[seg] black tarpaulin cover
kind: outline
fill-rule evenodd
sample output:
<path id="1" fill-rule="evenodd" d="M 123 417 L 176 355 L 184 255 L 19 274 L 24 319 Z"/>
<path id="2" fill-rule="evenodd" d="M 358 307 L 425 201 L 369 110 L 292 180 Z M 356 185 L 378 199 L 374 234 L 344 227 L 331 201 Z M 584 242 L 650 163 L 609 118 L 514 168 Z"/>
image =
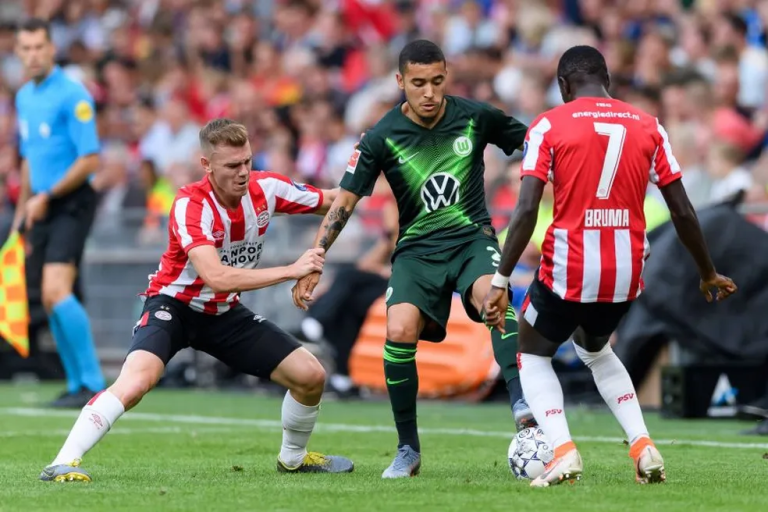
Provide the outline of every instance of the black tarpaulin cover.
<path id="1" fill-rule="evenodd" d="M 616 352 L 630 368 L 640 361 L 635 361 L 655 338 L 675 339 L 687 349 L 707 358 L 717 357 L 758 362 L 768 358 L 768 233 L 750 223 L 729 205 L 718 205 L 697 213 L 717 271 L 732 278 L 738 287 L 737 293 L 721 303 L 707 303 L 698 290 L 699 276 L 693 260 L 677 237 L 670 221 L 649 233 L 651 254 L 644 271 L 645 291 L 632 307 L 619 328 Z"/>

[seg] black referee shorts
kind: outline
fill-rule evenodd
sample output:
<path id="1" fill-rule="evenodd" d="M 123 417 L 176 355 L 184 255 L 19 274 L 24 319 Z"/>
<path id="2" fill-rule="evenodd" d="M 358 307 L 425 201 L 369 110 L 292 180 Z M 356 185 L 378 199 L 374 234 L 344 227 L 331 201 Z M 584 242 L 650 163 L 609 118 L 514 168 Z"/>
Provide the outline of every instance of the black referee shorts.
<path id="1" fill-rule="evenodd" d="M 632 303 L 631 301 L 616 303 L 582 303 L 564 300 L 539 281 L 537 269 L 536 275 L 526 294 L 522 308 L 523 318 L 538 332 L 549 341 L 556 343 L 563 343 L 571 337 L 578 327 L 582 328 L 587 335 L 594 337 L 608 336 L 615 331 L 621 320 L 628 311 Z"/>
<path id="2" fill-rule="evenodd" d="M 90 184 L 86 183 L 78 189 L 64 197 L 52 199 L 49 204 L 47 215 L 43 220 L 34 223 L 29 234 L 29 240 L 32 247 L 32 252 L 28 259 L 28 264 L 34 268 L 40 268 L 47 263 L 67 263 L 78 266 L 82 257 L 86 241 L 93 222 L 98 200 L 97 195 Z"/>
<path id="3" fill-rule="evenodd" d="M 195 311 L 177 299 L 162 294 L 146 298 L 140 319 L 134 328 L 133 341 L 128 353 L 138 350 L 147 351 L 159 357 L 166 365 L 179 350 L 189 347 L 205 352 L 239 372 L 268 380 L 272 372 L 288 355 L 301 346 L 293 337 L 274 324 L 239 303 L 223 315 L 211 315 Z"/>

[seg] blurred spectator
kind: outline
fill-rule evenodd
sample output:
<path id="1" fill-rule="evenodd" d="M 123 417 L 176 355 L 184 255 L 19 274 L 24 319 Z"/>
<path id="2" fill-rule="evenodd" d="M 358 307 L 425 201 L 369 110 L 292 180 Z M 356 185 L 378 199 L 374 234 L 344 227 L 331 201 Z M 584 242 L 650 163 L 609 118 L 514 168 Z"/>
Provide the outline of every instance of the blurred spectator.
<path id="1" fill-rule="evenodd" d="M 752 186 L 753 180 L 750 172 L 741 166 L 743 159 L 743 155 L 736 146 L 723 142 L 713 144 L 710 148 L 708 156 L 708 166 L 711 174 L 714 179 L 710 194 L 710 201 L 715 202 L 720 202 L 730 198 L 742 191 L 748 191 Z"/>
<path id="2" fill-rule="evenodd" d="M 193 153 L 198 149 L 199 143 L 198 137 L 200 126 L 191 120 L 189 116 L 188 107 L 179 99 L 174 98 L 168 101 L 163 108 L 160 117 L 156 119 L 149 131 L 150 138 L 142 139 L 142 158 L 151 159 L 161 174 L 165 174 L 172 165 L 182 163 L 189 162 Z"/>
<path id="3" fill-rule="evenodd" d="M 677 123 L 671 125 L 668 129 L 670 143 L 674 149 L 674 153 L 683 174 L 682 179 L 690 200 L 696 209 L 709 204 L 710 200 L 713 177 L 708 173 L 699 156 L 699 150 L 696 137 L 696 129 L 694 123 Z"/>
<path id="4" fill-rule="evenodd" d="M 731 12 L 724 12 L 712 23 L 713 37 L 713 44 L 718 48 L 726 47 L 735 50 L 738 74 L 738 103 L 744 108 L 756 108 L 765 104 L 765 95 L 768 76 L 768 56 L 765 49 L 747 44 L 747 24 L 744 18 L 738 14 Z"/>

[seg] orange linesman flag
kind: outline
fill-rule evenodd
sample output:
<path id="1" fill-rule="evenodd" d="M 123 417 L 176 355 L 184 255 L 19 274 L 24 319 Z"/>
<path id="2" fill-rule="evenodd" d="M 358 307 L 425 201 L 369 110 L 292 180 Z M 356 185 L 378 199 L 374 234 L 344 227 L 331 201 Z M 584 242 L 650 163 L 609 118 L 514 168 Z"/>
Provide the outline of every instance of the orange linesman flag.
<path id="1" fill-rule="evenodd" d="M 28 335 L 29 313 L 26 289 L 25 274 L 25 259 L 24 242 L 22 237 L 16 230 L 10 236 L 0 250 L 0 336 L 11 344 L 18 353 L 25 358 L 29 356 L 29 339 Z"/>

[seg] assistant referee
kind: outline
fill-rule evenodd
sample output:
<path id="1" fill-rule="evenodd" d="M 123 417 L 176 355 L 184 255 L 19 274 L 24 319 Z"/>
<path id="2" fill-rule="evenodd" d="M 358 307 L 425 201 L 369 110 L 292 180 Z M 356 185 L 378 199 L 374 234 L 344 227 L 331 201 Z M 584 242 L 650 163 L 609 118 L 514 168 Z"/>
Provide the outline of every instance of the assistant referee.
<path id="1" fill-rule="evenodd" d="M 25 225 L 31 248 L 27 263 L 33 270 L 42 267 L 42 300 L 67 378 L 67 389 L 52 405 L 63 407 L 82 408 L 95 393 L 106 388 L 94 345 L 90 322 L 84 307 L 72 292 L 86 239 L 94 217 L 97 197 L 89 182 L 89 178 L 99 165 L 99 143 L 96 126 L 93 99 L 83 85 L 71 79 L 54 63 L 55 50 L 47 21 L 31 18 L 17 29 L 16 51 L 30 80 L 17 92 L 16 106 L 22 163 L 22 186 L 14 221 L 14 229 Z"/>

